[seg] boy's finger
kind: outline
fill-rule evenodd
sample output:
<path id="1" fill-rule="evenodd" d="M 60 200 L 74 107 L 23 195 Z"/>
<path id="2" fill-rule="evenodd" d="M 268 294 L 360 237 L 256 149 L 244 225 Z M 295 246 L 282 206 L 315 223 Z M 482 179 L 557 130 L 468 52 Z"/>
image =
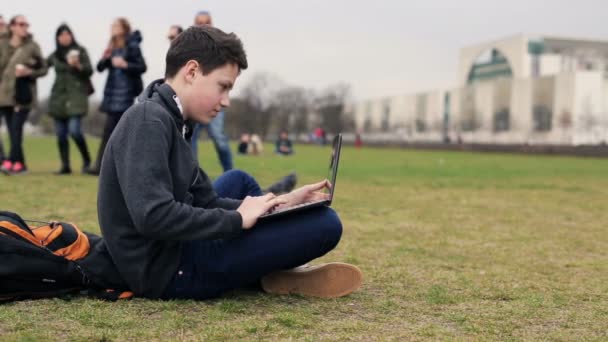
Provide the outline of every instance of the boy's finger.
<path id="1" fill-rule="evenodd" d="M 278 205 L 287 203 L 286 199 L 282 198 L 276 198 L 272 200 L 271 200 L 266 203 L 265 202 L 266 211 Z"/>
<path id="2" fill-rule="evenodd" d="M 269 200 L 276 197 L 277 196 L 273 193 L 270 192 L 262 196 L 267 200 Z"/>
<path id="3" fill-rule="evenodd" d="M 327 180 L 323 180 L 323 181 L 316 183 L 310 185 L 311 189 L 310 190 L 314 191 L 319 190 L 325 188 L 328 183 L 328 181 Z"/>

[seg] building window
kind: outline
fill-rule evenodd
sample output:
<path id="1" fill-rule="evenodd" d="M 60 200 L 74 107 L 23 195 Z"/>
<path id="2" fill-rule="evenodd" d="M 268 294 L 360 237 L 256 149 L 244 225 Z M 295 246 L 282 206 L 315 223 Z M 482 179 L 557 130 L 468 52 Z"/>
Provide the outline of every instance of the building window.
<path id="1" fill-rule="evenodd" d="M 510 130 L 510 114 L 511 92 L 512 84 L 511 80 L 499 80 L 494 83 L 493 95 L 493 132 L 502 132 Z"/>
<path id="2" fill-rule="evenodd" d="M 389 131 L 390 115 L 391 110 L 390 109 L 390 104 L 387 100 L 384 104 L 383 109 L 381 121 L 381 128 L 383 132 L 385 132 Z"/>
<path id="3" fill-rule="evenodd" d="M 415 128 L 416 132 L 422 133 L 427 130 L 426 120 L 427 104 L 427 94 L 421 94 L 416 97 L 416 107 Z"/>
<path id="4" fill-rule="evenodd" d="M 371 121 L 372 113 L 372 105 L 371 101 L 366 104 L 363 126 L 364 133 L 365 132 L 371 132 L 372 128 L 372 119 Z"/>
<path id="5" fill-rule="evenodd" d="M 533 81 L 532 114 L 533 130 L 537 132 L 546 132 L 551 131 L 552 127 L 554 95 L 555 81 L 554 77 L 541 77 Z"/>
<path id="6" fill-rule="evenodd" d="M 470 84 L 480 81 L 498 78 L 511 78 L 513 73 L 508 61 L 506 57 L 497 49 L 490 49 L 481 54 L 475 61 L 469 71 L 467 82 Z"/>
<path id="7" fill-rule="evenodd" d="M 460 127 L 462 131 L 466 132 L 470 132 L 474 131 L 478 128 L 476 118 L 475 95 L 475 90 L 473 86 L 469 86 L 464 88 L 461 97 L 461 112 Z"/>
<path id="8" fill-rule="evenodd" d="M 501 132 L 508 131 L 510 128 L 510 116 L 509 109 L 507 108 L 502 108 L 504 109 L 500 110 L 494 114 L 494 118 L 493 127 L 494 132 Z"/>
<path id="9" fill-rule="evenodd" d="M 534 131 L 541 132 L 546 132 L 551 131 L 552 125 L 552 114 L 551 109 L 544 105 L 536 105 L 533 109 L 533 115 Z"/>

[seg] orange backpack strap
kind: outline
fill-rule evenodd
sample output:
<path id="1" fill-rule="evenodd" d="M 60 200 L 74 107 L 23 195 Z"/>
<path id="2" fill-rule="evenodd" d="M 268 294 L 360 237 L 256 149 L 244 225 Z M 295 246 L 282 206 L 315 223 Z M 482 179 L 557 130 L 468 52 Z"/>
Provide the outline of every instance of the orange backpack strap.
<path id="1" fill-rule="evenodd" d="M 109 301 L 128 300 L 133 299 L 134 295 L 133 292 L 127 291 L 123 291 L 111 289 L 102 290 L 88 289 L 85 293 L 90 297 Z"/>
<path id="2" fill-rule="evenodd" d="M 36 237 L 31 229 L 27 225 L 20 217 L 13 213 L 8 212 L 0 211 L 0 234 L 6 235 L 34 245 L 41 246 L 40 241 Z"/>
<path id="3" fill-rule="evenodd" d="M 48 224 L 34 229 L 33 230 L 34 235 L 39 239 L 42 246 L 48 249 L 54 254 L 73 261 L 81 259 L 88 255 L 90 249 L 89 238 L 74 224 L 63 222 L 52 222 Z"/>

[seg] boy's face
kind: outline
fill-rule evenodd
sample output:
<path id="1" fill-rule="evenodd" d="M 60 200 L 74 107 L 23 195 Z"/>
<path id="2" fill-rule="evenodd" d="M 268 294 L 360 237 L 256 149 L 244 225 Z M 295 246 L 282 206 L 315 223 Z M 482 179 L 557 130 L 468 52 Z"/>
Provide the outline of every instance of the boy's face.
<path id="1" fill-rule="evenodd" d="M 228 63 L 221 67 L 217 68 L 207 75 L 203 75 L 200 68 L 196 68 L 190 71 L 186 76 L 188 86 L 184 94 L 180 96 L 180 100 L 183 106 L 186 118 L 200 123 L 207 124 L 218 115 L 223 108 L 229 107 L 230 103 L 229 98 L 229 93 L 233 86 L 239 73 L 238 65 Z"/>

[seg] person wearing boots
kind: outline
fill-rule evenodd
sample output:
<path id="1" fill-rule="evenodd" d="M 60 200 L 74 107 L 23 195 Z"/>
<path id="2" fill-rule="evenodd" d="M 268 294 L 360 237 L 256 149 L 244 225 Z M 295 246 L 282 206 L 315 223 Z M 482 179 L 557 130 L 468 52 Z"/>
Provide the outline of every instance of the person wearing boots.
<path id="1" fill-rule="evenodd" d="M 8 38 L 0 40 L 0 116 L 5 118 L 9 130 L 10 148 L 9 157 L 0 164 L 0 171 L 9 174 L 22 174 L 27 172 L 23 147 L 23 127 L 31 109 L 36 104 L 36 79 L 47 74 L 46 62 L 43 57 L 39 46 L 33 39 L 29 31 L 30 25 L 24 15 L 15 15 L 9 22 L 9 29 Z"/>
<path id="2" fill-rule="evenodd" d="M 55 173 L 61 175 L 69 174 L 72 172 L 69 159 L 69 147 L 68 134 L 71 136 L 81 154 L 83 162 L 82 173 L 88 173 L 91 161 L 86 141 L 81 129 L 81 122 L 88 110 L 88 97 L 92 90 L 89 79 L 93 72 L 86 49 L 77 43 L 71 30 L 65 23 L 58 27 L 55 35 L 56 49 L 47 59 L 47 64 L 55 70 L 56 78 L 52 88 L 49 103 L 49 115 L 54 118 L 57 138 L 61 161 L 61 168 Z"/>

